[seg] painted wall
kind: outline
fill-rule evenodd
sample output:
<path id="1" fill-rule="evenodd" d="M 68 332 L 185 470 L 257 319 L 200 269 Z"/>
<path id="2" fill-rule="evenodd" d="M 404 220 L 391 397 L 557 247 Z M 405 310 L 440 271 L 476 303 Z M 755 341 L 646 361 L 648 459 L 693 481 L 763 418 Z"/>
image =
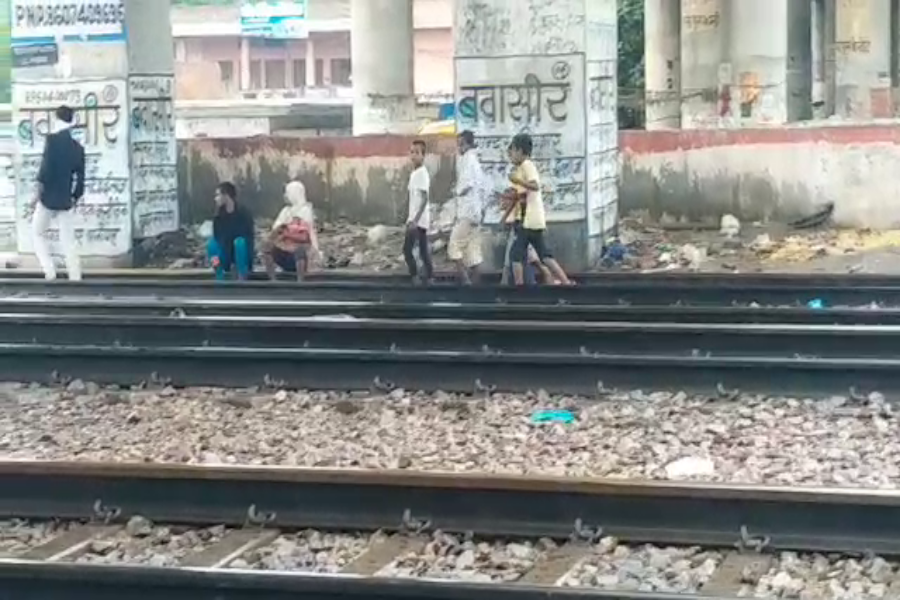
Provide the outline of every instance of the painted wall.
<path id="1" fill-rule="evenodd" d="M 101 9 L 106 19 L 70 22 L 55 20 L 41 0 L 12 0 L 10 38 L 12 54 L 18 57 L 12 70 L 12 121 L 14 129 L 16 191 L 14 205 L 18 251 L 30 255 L 35 247 L 30 225 L 34 211 L 35 175 L 40 165 L 46 135 L 56 126 L 55 109 L 65 103 L 76 111 L 73 135 L 84 145 L 86 156 L 85 195 L 74 210 L 74 233 L 81 255 L 114 262 L 129 253 L 133 240 L 179 229 L 176 175 L 177 150 L 174 127 L 174 77 L 169 0 L 102 0 L 80 0 L 67 3 L 73 14 L 91 14 Z M 59 230 L 52 222 L 47 234 L 52 250 L 59 254 Z M 0 200 L 0 213 L 7 214 L 9 207 Z"/>
<path id="2" fill-rule="evenodd" d="M 579 242 L 571 247 L 569 264 L 585 265 L 600 258 L 602 247 L 617 223 L 617 192 L 615 176 L 618 167 L 616 107 L 617 14 L 615 0 L 561 0 L 531 4 L 519 0 L 459 0 L 456 5 L 454 62 L 458 127 L 472 130 L 481 143 L 486 174 L 496 190 L 506 187 L 508 168 L 505 149 L 511 136 L 527 131 L 535 141 L 532 157 L 542 180 L 551 190 L 544 194 L 550 237 Z M 486 214 L 488 222 L 497 223 L 502 215 L 496 206 Z"/>
<path id="3" fill-rule="evenodd" d="M 728 211 L 746 220 L 791 218 L 808 213 L 827 202 L 835 202 L 835 221 L 842 226 L 884 228 L 900 226 L 900 128 L 893 124 L 744 130 L 650 132 L 628 131 L 619 136 L 622 150 L 621 192 L 623 212 L 644 208 L 658 217 L 664 214 L 693 218 L 716 217 Z"/>
<path id="4" fill-rule="evenodd" d="M 307 138 L 197 139 L 181 142 L 179 149 L 180 194 L 182 214 L 186 222 L 200 222 L 211 217 L 214 188 L 219 181 L 232 179 L 238 188 L 241 200 L 259 217 L 274 218 L 283 203 L 283 188 L 288 181 L 298 178 L 306 185 L 309 197 L 323 217 L 329 219 L 345 218 L 368 224 L 403 222 L 407 208 L 407 187 L 409 172 L 408 152 L 412 138 L 388 136 L 358 138 Z M 430 155 L 427 164 L 432 176 L 432 195 L 438 207 L 449 199 L 456 145 L 453 138 L 430 139 Z"/>
<path id="5" fill-rule="evenodd" d="M 668 215 L 696 219 L 719 219 L 726 211 L 744 220 L 783 219 L 805 214 L 827 201 L 835 202 L 838 225 L 883 228 L 900 225 L 900 128 L 889 125 L 783 129 L 661 132 L 627 131 L 620 132 L 621 161 L 620 192 L 622 213 L 646 209 L 654 216 Z M 235 179 L 243 198 L 259 216 L 274 217 L 280 205 L 283 185 L 297 176 L 307 185 L 311 198 L 327 218 L 344 217 L 364 223 L 400 223 L 406 214 L 407 152 L 411 137 L 377 137 L 373 138 L 259 138 L 251 140 L 186 140 L 179 143 L 179 158 L 181 211 L 185 222 L 200 222 L 210 216 L 213 187 L 218 179 Z M 439 204 L 450 198 L 455 146 L 451 138 L 430 139 L 433 196 Z"/>

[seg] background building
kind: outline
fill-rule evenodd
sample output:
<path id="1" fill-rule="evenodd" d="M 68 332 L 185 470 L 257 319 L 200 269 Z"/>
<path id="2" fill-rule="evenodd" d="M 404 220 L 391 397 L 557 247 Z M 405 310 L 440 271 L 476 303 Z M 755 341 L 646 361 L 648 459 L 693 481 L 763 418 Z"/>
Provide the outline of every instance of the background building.
<path id="1" fill-rule="evenodd" d="M 306 0 L 306 34 L 300 39 L 264 38 L 242 35 L 240 5 L 237 0 L 174 0 L 172 20 L 179 100 L 214 100 L 273 97 L 298 98 L 352 98 L 351 32 L 350 0 Z M 414 5 L 415 87 L 418 96 L 453 96 L 453 0 L 416 0 Z M 384 56 L 382 60 L 391 61 L 392 56 Z"/>

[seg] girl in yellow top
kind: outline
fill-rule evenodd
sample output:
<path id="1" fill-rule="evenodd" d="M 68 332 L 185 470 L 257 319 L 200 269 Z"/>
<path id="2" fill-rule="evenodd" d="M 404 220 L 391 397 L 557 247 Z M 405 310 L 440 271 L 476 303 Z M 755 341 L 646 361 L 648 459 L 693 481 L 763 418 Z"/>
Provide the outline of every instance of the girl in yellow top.
<path id="1" fill-rule="evenodd" d="M 508 285 L 509 280 L 512 276 L 511 257 L 511 251 L 517 236 L 521 234 L 524 203 L 520 204 L 519 200 L 525 201 L 525 188 L 518 186 L 511 186 L 501 196 L 501 208 L 503 215 L 501 221 L 509 230 L 507 244 L 504 255 L 504 262 L 500 285 Z M 527 249 L 527 264 L 524 269 L 524 278 L 527 285 L 535 285 L 538 281 L 536 274 L 540 273 L 540 280 L 547 284 L 556 283 L 547 267 L 540 261 L 533 247 L 529 245 Z"/>
<path id="2" fill-rule="evenodd" d="M 533 247 L 540 260 L 550 271 L 556 280 L 565 285 L 572 285 L 564 270 L 553 257 L 546 245 L 544 238 L 546 227 L 546 219 L 539 173 L 531 158 L 534 144 L 530 135 L 522 133 L 514 136 L 508 150 L 510 160 L 515 167 L 510 176 L 510 182 L 513 186 L 524 189 L 524 201 L 521 195 L 517 194 L 518 205 L 514 210 L 523 210 L 521 231 L 516 237 L 511 250 L 511 258 L 514 279 L 517 286 L 524 285 L 524 266 L 529 246 Z"/>

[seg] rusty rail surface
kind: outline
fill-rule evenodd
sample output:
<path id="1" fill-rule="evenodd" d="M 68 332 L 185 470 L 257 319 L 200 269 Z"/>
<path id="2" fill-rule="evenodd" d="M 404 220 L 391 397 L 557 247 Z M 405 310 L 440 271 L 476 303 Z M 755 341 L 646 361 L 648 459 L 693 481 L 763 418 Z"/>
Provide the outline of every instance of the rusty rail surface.
<path id="1" fill-rule="evenodd" d="M 588 285 L 646 281 L 650 282 L 721 283 L 728 285 L 747 285 L 800 284 L 809 286 L 900 287 L 900 275 L 865 273 L 801 273 L 769 272 L 747 273 L 672 271 L 589 271 L 570 273 L 570 278 L 580 283 Z M 108 279 L 112 280 L 177 281 L 183 282 L 202 281 L 212 282 L 213 276 L 211 269 L 203 268 L 180 269 L 136 268 L 88 269 L 83 274 L 87 280 Z M 312 271 L 307 277 L 307 282 L 365 282 L 392 285 L 403 285 L 409 282 L 409 276 L 403 271 L 382 272 L 348 269 L 325 269 Z M 2 279 L 43 281 L 43 272 L 33 269 L 3 270 Z M 440 283 L 454 283 L 459 276 L 452 271 L 436 271 L 435 280 Z M 482 274 L 481 279 L 486 284 L 494 285 L 500 283 L 500 272 L 490 271 Z M 256 282 L 267 282 L 268 278 L 264 272 L 255 272 L 250 279 Z M 294 282 L 294 276 L 280 272 L 278 279 L 283 282 Z"/>
<path id="2" fill-rule="evenodd" d="M 139 316 L 238 317 L 307 317 L 337 315 L 368 319 L 442 319 L 577 322 L 605 322 L 785 324 L 900 325 L 900 308 L 843 307 L 812 310 L 806 307 L 697 306 L 636 306 L 595 304 L 577 305 L 532 303 L 512 304 L 478 304 L 352 301 L 339 302 L 295 299 L 271 300 L 222 299 L 211 296 L 207 298 L 115 298 L 70 296 L 64 297 L 32 296 L 0 297 L 0 314 L 26 314 L 38 312 L 49 315 L 104 315 L 122 317 Z"/>
<path id="3" fill-rule="evenodd" d="M 367 530 L 437 529 L 485 535 L 592 539 L 606 534 L 631 542 L 723 546 L 762 544 L 765 548 L 833 552 L 872 552 L 900 556 L 900 525 L 894 517 L 900 507 L 900 491 L 832 488 L 775 487 L 714 483 L 662 482 L 429 472 L 234 466 L 199 466 L 169 464 L 0 461 L 0 517 L 88 519 L 141 515 L 160 522 L 246 525 L 249 513 L 270 515 L 267 523 L 280 527 Z"/>
<path id="4" fill-rule="evenodd" d="M 642 275 L 594 278 L 577 287 L 553 286 L 519 289 L 492 285 L 464 287 L 442 282 L 433 286 L 415 287 L 388 279 L 364 278 L 349 280 L 332 279 L 312 280 L 304 283 L 255 281 L 241 282 L 198 279 L 90 278 L 82 282 L 57 281 L 49 283 L 41 279 L 0 278 L 0 296 L 33 295 L 54 296 L 156 298 L 212 297 L 238 299 L 299 299 L 340 302 L 355 301 L 400 302 L 452 302 L 464 304 L 519 304 L 530 303 L 583 305 L 587 304 L 665 306 L 679 303 L 692 306 L 729 306 L 736 303 L 745 305 L 804 306 L 811 301 L 821 302 L 825 306 L 863 306 L 875 303 L 887 306 L 900 306 L 900 280 L 885 278 L 876 279 L 804 276 L 716 276 L 702 277 L 681 274 L 667 277 Z"/>
<path id="5" fill-rule="evenodd" d="M 703 595 L 623 592 L 509 583 L 478 584 L 418 579 L 395 579 L 378 577 L 328 576 L 281 572 L 275 573 L 217 569 L 140 567 L 91 564 L 71 564 L 25 561 L 0 561 L 0 581 L 3 597 L 16 600 L 111 600 L 115 599 L 166 600 L 294 600 L 313 597 L 317 600 L 737 600 L 716 594 Z"/>
<path id="6" fill-rule="evenodd" d="M 900 553 L 900 526 L 893 517 L 900 504 L 900 493 L 851 489 L 776 488 L 755 486 L 425 472 L 309 469 L 284 467 L 198 466 L 172 464 L 0 461 L 0 517 L 85 521 L 21 555 L 0 561 L 0 589 L 4 598 L 20 600 L 91 600 L 121 598 L 152 600 L 287 600 L 302 596 L 326 600 L 706 600 L 733 600 L 741 584 L 741 564 L 766 564 L 778 549 Z M 697 594 L 639 593 L 563 587 L 560 577 L 591 555 L 593 542 L 607 534 L 626 541 L 723 547 L 726 558 Z M 566 541 L 540 559 L 514 583 L 471 584 L 378 576 L 378 569 L 417 544 L 425 545 L 428 532 L 438 530 L 517 538 L 547 536 Z M 65 560 L 98 536 L 111 535 L 135 514 L 165 524 L 221 524 L 236 526 L 217 543 L 171 567 L 83 564 Z M 228 567 L 245 551 L 275 540 L 282 530 L 306 528 L 358 531 L 386 530 L 398 533 L 379 546 L 373 546 L 335 575 L 317 576 L 303 573 L 237 570 Z"/>
<path id="7" fill-rule="evenodd" d="M 390 391 L 394 389 L 439 390 L 458 393 L 525 392 L 542 389 L 549 392 L 603 398 L 613 389 L 677 389 L 693 392 L 732 396 L 735 390 L 750 393 L 827 397 L 836 393 L 865 394 L 873 390 L 886 394 L 900 393 L 900 358 L 794 356 L 709 356 L 705 354 L 632 354 L 593 352 L 533 352 L 497 353 L 489 348 L 469 351 L 383 349 L 319 348 L 314 346 L 285 348 L 206 346 L 143 346 L 80 344 L 0 343 L 0 380 L 60 383 L 77 378 L 102 384 L 131 385 L 153 382 L 181 387 L 186 386 L 244 387 L 263 386 L 288 389 L 369 390 Z"/>

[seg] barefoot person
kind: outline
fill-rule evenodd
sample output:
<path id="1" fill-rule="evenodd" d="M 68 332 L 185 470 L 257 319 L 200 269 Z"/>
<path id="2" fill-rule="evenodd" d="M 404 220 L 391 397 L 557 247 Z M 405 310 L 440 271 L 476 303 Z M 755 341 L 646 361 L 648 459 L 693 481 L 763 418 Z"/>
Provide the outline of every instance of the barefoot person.
<path id="1" fill-rule="evenodd" d="M 46 138 L 37 180 L 32 227 L 35 254 L 48 281 L 56 280 L 57 275 L 46 234 L 52 220 L 56 222 L 69 280 L 81 281 L 81 266 L 75 236 L 72 211 L 83 197 L 85 188 L 85 154 L 83 146 L 72 137 L 71 130 L 75 122 L 73 108 L 62 106 L 55 111 L 55 121 L 52 131 Z"/>
<path id="2" fill-rule="evenodd" d="M 501 220 L 508 229 L 507 245 L 505 249 L 503 271 L 501 277 L 501 285 L 508 285 L 513 278 L 513 271 L 511 261 L 511 251 L 515 242 L 517 235 L 521 235 L 521 223 L 524 216 L 525 189 L 513 186 L 507 189 L 501 196 L 501 209 L 503 213 Z M 549 269 L 540 260 L 533 247 L 529 245 L 527 251 L 527 259 L 524 269 L 524 276 L 525 284 L 530 286 L 538 283 L 538 274 L 540 274 L 541 281 L 546 284 L 555 283 Z"/>
<path id="3" fill-rule="evenodd" d="M 483 197 L 485 185 L 483 171 L 476 152 L 474 132 L 467 130 L 460 133 L 457 138 L 459 157 L 457 161 L 456 206 L 456 219 L 450 234 L 448 246 L 448 258 L 456 264 L 460 280 L 465 285 L 470 285 L 478 280 L 479 275 L 478 270 L 483 261 L 481 233 L 481 223 L 483 218 L 484 202 Z"/>
<path id="4" fill-rule="evenodd" d="M 310 260 L 319 253 L 318 241 L 313 206 L 308 201 L 304 184 L 299 181 L 291 181 L 286 186 L 284 196 L 286 204 L 277 217 L 263 251 L 263 258 L 269 278 L 273 280 L 276 278 L 276 266 L 286 273 L 295 273 L 298 281 L 302 281 L 308 272 Z"/>
<path id="5" fill-rule="evenodd" d="M 511 251 L 518 233 L 521 228 L 522 210 L 524 205 L 519 202 L 524 199 L 524 190 L 511 186 L 500 195 L 500 205 L 502 213 L 501 221 L 507 232 L 507 241 L 504 253 L 504 262 L 501 277 L 501 285 L 506 286 L 512 279 Z M 532 284 L 533 276 L 531 270 L 526 267 L 526 278 Z"/>
<path id="6" fill-rule="evenodd" d="M 433 276 L 433 269 L 428 240 L 428 232 L 430 225 L 429 195 L 430 191 L 430 176 L 424 164 L 426 152 L 426 145 L 424 141 L 415 140 L 410 149 L 410 159 L 413 167 L 408 186 L 408 193 L 409 197 L 405 239 L 403 249 L 403 253 L 413 283 L 431 283 Z M 422 263 L 423 273 L 419 274 L 419 269 L 413 252 L 414 248 L 418 249 L 419 257 Z"/>
<path id="7" fill-rule="evenodd" d="M 509 156 L 514 168 L 510 176 L 510 183 L 514 186 L 525 190 L 524 204 L 519 197 L 518 204 L 525 206 L 521 230 L 517 233 L 511 249 L 511 259 L 515 283 L 518 287 L 524 285 L 524 270 L 529 245 L 533 247 L 540 261 L 548 268 L 555 279 L 566 285 L 571 285 L 571 281 L 547 248 L 545 240 L 546 220 L 539 173 L 531 158 L 533 143 L 531 136 L 525 133 L 514 136 L 509 147 Z"/>
<path id="8" fill-rule="evenodd" d="M 254 225 L 252 216 L 247 209 L 237 203 L 235 186 L 229 182 L 223 182 L 217 186 L 215 194 L 216 212 L 213 222 L 213 237 L 208 241 L 207 254 L 217 280 L 223 280 L 235 270 L 239 280 L 247 280 L 252 272 L 254 256 Z"/>

